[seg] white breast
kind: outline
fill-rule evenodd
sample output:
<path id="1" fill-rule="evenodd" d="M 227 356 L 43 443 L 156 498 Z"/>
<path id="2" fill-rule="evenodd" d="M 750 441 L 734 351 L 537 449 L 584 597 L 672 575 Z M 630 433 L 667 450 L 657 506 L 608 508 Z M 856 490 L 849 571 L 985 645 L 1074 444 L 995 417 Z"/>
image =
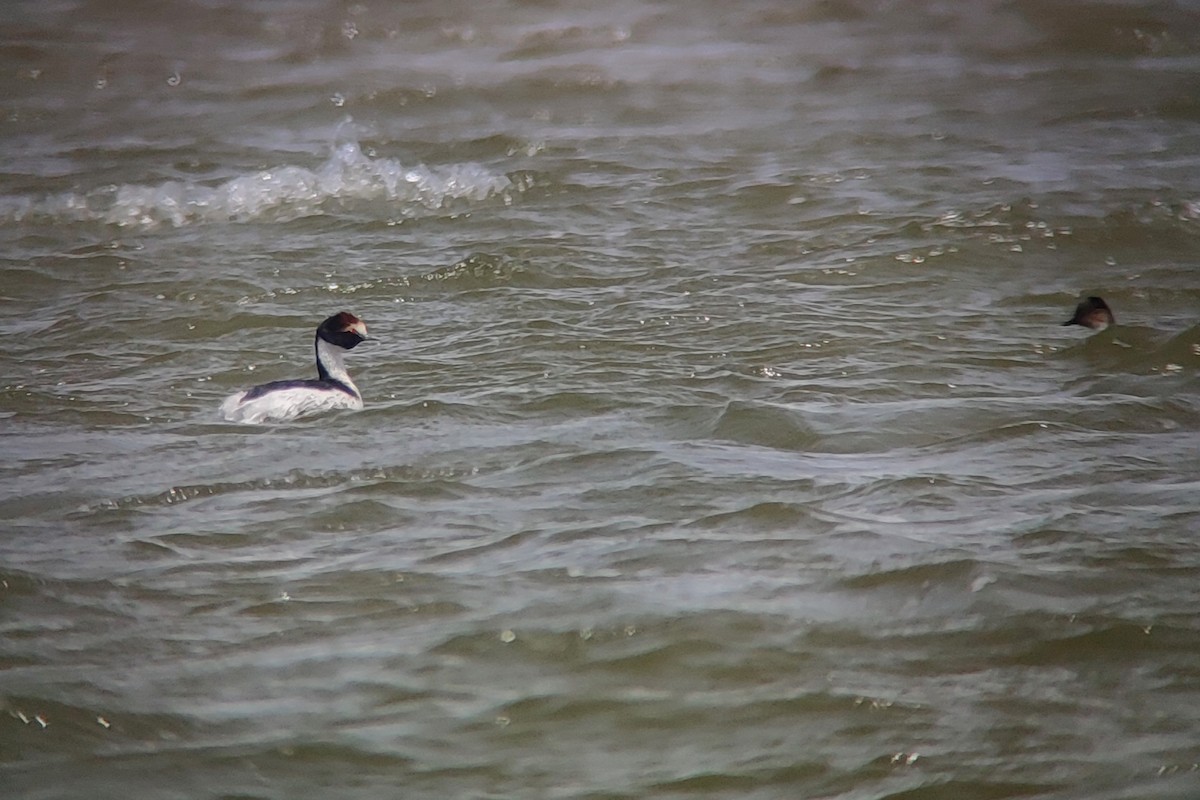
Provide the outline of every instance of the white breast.
<path id="1" fill-rule="evenodd" d="M 361 398 L 336 389 L 316 389 L 305 387 L 299 387 L 271 391 L 245 402 L 246 391 L 232 394 L 224 400 L 220 408 L 222 416 L 228 421 L 254 424 L 271 421 L 285 421 L 309 414 L 340 409 L 360 410 L 364 407 Z"/>

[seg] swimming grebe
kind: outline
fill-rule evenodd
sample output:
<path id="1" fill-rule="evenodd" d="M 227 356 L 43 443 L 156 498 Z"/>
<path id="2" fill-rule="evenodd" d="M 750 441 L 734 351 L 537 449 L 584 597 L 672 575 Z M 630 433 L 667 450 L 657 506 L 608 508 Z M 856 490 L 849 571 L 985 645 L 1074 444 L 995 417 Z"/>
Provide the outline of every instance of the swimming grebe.
<path id="1" fill-rule="evenodd" d="M 362 410 L 362 397 L 343 364 L 343 352 L 350 350 L 368 338 L 365 322 L 349 312 L 341 312 L 324 320 L 317 329 L 315 339 L 317 379 L 273 381 L 229 396 L 220 407 L 223 417 L 230 421 L 249 423 L 290 420 L 305 414 L 338 409 Z"/>
<path id="2" fill-rule="evenodd" d="M 1102 298 L 1095 296 L 1090 296 L 1078 304 L 1072 318 L 1061 324 L 1065 326 L 1078 325 L 1097 330 L 1103 329 L 1109 325 L 1115 324 L 1115 319 L 1111 310 Z"/>

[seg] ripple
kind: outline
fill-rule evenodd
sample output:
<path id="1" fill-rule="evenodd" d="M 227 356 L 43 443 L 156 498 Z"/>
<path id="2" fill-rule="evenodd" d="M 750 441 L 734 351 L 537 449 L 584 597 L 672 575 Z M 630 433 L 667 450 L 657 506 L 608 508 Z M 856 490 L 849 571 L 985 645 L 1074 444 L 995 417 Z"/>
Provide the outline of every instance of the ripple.
<path id="1" fill-rule="evenodd" d="M 734 400 L 728 403 L 718 418 L 713 433 L 714 437 L 743 444 L 798 451 L 814 449 L 822 439 L 803 419 L 800 411 L 783 406 Z"/>
<path id="2" fill-rule="evenodd" d="M 299 491 L 340 487 L 402 488 L 441 482 L 452 484 L 459 478 L 474 475 L 474 468 L 430 470 L 406 466 L 385 468 L 365 468 L 340 472 L 335 471 L 315 473 L 294 470 L 281 477 L 243 481 L 174 486 L 162 491 L 146 494 L 130 495 L 106 501 L 78 513 L 86 515 L 98 510 L 123 510 L 132 508 L 172 506 L 200 499 L 247 492 L 274 491 Z"/>

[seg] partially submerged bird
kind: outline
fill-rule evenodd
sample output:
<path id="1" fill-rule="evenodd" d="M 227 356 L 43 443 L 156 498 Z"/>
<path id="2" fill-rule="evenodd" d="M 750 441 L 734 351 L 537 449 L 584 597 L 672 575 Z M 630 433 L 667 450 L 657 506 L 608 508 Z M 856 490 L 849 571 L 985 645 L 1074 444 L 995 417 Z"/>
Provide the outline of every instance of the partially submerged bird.
<path id="1" fill-rule="evenodd" d="M 1115 324 L 1115 319 L 1111 310 L 1102 298 L 1095 296 L 1090 296 L 1079 303 L 1076 308 L 1073 317 L 1062 324 L 1066 326 L 1077 325 L 1100 331 L 1109 325 Z"/>
<path id="2" fill-rule="evenodd" d="M 273 381 L 231 395 L 223 401 L 220 410 L 226 420 L 247 423 L 290 420 L 306 414 L 339 409 L 361 410 L 364 406 L 361 396 L 345 367 L 342 355 L 368 338 L 366 324 L 353 314 L 343 311 L 324 320 L 316 330 L 315 351 L 318 378 L 310 379 Z"/>

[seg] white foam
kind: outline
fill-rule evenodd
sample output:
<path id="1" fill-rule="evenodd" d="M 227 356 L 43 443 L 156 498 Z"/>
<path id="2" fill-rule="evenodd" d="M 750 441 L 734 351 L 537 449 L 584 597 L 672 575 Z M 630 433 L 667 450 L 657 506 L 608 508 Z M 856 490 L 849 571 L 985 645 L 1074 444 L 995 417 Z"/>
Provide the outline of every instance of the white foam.
<path id="1" fill-rule="evenodd" d="M 107 186 L 84 193 L 64 193 L 40 200 L 8 199 L 2 215 L 18 221 L 44 216 L 73 221 L 94 221 L 123 226 L 151 227 L 163 224 L 178 226 L 212 222 L 283 221 L 325 213 L 342 206 L 374 202 L 388 204 L 390 214 L 408 214 L 423 209 L 438 210 L 455 201 L 477 202 L 498 196 L 507 198 L 521 189 L 507 177 L 474 163 L 407 167 L 395 159 L 367 157 L 355 141 L 336 146 L 329 159 L 314 170 L 295 166 L 284 166 L 235 177 L 216 187 L 174 180 L 156 186 L 134 185 Z"/>

